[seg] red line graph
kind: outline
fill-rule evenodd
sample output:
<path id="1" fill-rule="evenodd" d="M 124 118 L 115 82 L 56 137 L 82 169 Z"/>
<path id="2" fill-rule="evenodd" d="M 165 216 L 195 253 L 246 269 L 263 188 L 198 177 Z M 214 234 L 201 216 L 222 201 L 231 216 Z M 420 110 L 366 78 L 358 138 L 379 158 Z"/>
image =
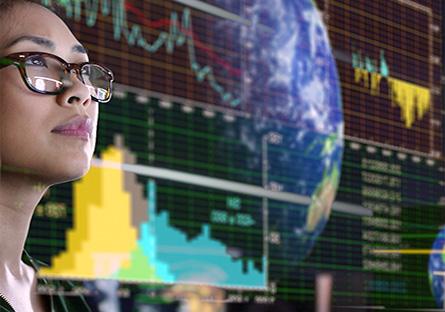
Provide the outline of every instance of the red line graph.
<path id="1" fill-rule="evenodd" d="M 201 50 L 205 52 L 210 58 L 213 62 L 223 67 L 231 76 L 241 77 L 241 69 L 234 67 L 229 63 L 222 58 L 209 46 L 202 42 L 197 34 L 189 31 L 185 31 L 181 29 L 184 34 L 192 38 L 196 47 Z M 156 29 L 164 27 L 168 27 L 171 23 L 171 20 L 166 18 L 153 21 L 149 20 L 144 16 L 143 12 L 126 1 L 125 4 L 125 9 L 138 17 L 138 18 L 143 25 L 150 28 Z"/>

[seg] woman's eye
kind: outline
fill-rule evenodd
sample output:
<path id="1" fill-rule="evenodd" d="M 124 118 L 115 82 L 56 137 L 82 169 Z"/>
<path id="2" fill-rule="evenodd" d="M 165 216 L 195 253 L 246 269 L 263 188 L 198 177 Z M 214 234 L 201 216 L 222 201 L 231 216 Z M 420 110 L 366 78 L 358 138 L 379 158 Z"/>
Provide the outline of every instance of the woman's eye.
<path id="1" fill-rule="evenodd" d="M 81 69 L 81 74 L 84 75 L 89 75 L 90 74 L 90 70 L 88 68 L 84 67 Z"/>
<path id="2" fill-rule="evenodd" d="M 26 60 L 26 65 L 38 66 L 42 66 L 47 67 L 47 64 L 44 58 L 42 57 L 31 57 Z"/>

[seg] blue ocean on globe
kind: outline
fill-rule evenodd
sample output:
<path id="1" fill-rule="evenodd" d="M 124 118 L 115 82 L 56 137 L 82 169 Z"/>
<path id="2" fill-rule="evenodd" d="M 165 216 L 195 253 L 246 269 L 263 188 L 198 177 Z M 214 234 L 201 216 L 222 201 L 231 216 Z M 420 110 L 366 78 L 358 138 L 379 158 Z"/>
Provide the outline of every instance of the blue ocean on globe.
<path id="1" fill-rule="evenodd" d="M 296 194 L 310 200 L 302 203 L 269 203 L 269 232 L 278 233 L 280 244 L 270 249 L 271 256 L 279 254 L 288 260 L 301 261 L 306 257 L 328 221 L 339 183 L 344 143 L 344 126 L 340 85 L 336 65 L 327 33 L 320 14 L 314 2 L 310 0 L 243 1 L 241 15 L 245 23 L 241 25 L 230 21 L 223 21 L 215 26 L 214 32 L 230 33 L 234 42 L 239 42 L 241 46 L 242 58 L 233 58 L 232 63 L 238 63 L 242 70 L 242 78 L 239 93 L 240 103 L 247 106 L 254 119 L 254 123 L 243 125 L 239 130 L 242 143 L 252 150 L 252 155 L 248 162 L 252 168 L 260 168 L 264 161 L 263 153 L 256 152 L 265 148 L 264 141 L 270 142 L 271 137 L 287 148 L 286 152 L 269 153 L 267 161 L 268 177 L 277 177 L 279 184 L 264 182 L 264 187 L 283 192 Z M 211 2 L 228 11 L 238 11 L 241 5 L 239 1 L 220 0 Z"/>
<path id="2" fill-rule="evenodd" d="M 439 308 L 444 308 L 445 275 L 442 274 L 445 272 L 445 264 L 444 253 L 436 252 L 432 252 L 429 259 L 428 269 L 429 277 L 432 293 L 435 299 L 436 303 Z M 445 227 L 442 227 L 437 236 L 433 244 L 431 249 L 434 251 L 444 251 L 445 243 Z"/>

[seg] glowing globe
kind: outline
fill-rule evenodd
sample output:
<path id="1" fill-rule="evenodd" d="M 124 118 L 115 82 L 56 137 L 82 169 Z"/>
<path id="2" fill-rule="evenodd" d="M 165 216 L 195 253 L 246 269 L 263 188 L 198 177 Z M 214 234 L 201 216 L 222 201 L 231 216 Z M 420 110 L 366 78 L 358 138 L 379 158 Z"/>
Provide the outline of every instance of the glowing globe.
<path id="1" fill-rule="evenodd" d="M 258 153 L 248 161 L 252 164 L 264 163 L 267 157 L 267 180 L 264 187 L 280 192 L 294 194 L 309 200 L 298 203 L 282 201 L 269 202 L 269 232 L 278 237 L 279 243 L 275 249 L 272 245 L 271 255 L 282 254 L 286 259 L 300 261 L 307 255 L 328 220 L 339 182 L 343 149 L 343 120 L 341 94 L 337 71 L 326 29 L 319 12 L 312 0 L 273 0 L 250 1 L 244 8 L 243 18 L 250 23 L 249 27 L 233 26 L 233 33 L 239 33 L 239 41 L 246 56 L 241 64 L 243 69 L 243 82 L 241 96 L 241 103 L 249 103 L 255 120 L 254 127 L 246 125 L 240 129 L 242 142 L 253 150 L 267 149 L 267 155 Z M 228 9 L 234 5 L 234 1 L 219 1 L 220 5 Z M 231 23 L 223 23 L 220 31 L 231 29 Z"/>

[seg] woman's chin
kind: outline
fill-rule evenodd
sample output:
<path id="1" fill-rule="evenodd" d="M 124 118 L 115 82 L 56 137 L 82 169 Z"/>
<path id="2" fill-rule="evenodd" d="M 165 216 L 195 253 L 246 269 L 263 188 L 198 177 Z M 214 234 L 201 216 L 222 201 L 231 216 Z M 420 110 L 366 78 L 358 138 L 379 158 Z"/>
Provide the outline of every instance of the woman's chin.
<path id="1" fill-rule="evenodd" d="M 90 168 L 90 163 L 86 164 L 79 164 L 77 167 L 72 164 L 68 167 L 61 168 L 61 170 L 58 170 L 51 175 L 46 177 L 50 180 L 51 185 L 63 183 L 73 181 L 80 179 L 85 176 L 88 172 Z"/>

